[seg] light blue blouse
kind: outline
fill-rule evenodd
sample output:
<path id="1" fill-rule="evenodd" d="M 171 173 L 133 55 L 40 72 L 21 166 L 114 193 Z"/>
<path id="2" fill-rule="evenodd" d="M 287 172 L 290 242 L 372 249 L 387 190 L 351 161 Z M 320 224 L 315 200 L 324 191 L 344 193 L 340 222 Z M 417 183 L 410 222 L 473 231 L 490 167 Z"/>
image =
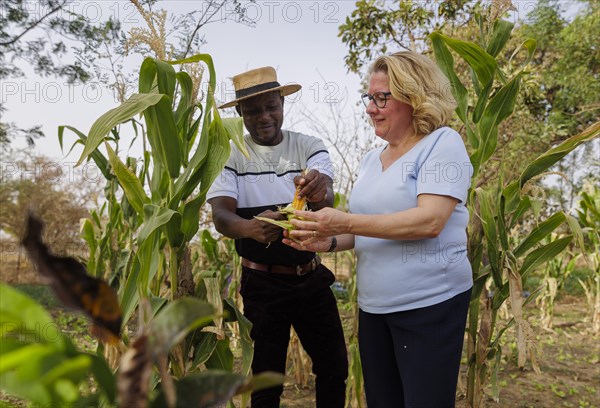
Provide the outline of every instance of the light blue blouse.
<path id="1" fill-rule="evenodd" d="M 416 207 L 418 194 L 432 194 L 450 196 L 460 200 L 442 231 L 436 238 L 416 240 L 393 240 L 356 236 L 355 249 L 358 259 L 357 270 L 358 304 L 363 311 L 380 314 L 419 308 L 437 304 L 469 289 L 472 285 L 472 273 L 466 250 L 467 238 L 466 231 L 469 215 L 465 204 L 472 174 L 472 167 L 462 139 L 457 132 L 447 127 L 443 127 L 424 137 L 409 151 L 382 172 L 380 157 L 385 145 L 370 151 L 362 160 L 359 173 L 349 201 L 350 212 L 358 214 L 389 214 Z"/>

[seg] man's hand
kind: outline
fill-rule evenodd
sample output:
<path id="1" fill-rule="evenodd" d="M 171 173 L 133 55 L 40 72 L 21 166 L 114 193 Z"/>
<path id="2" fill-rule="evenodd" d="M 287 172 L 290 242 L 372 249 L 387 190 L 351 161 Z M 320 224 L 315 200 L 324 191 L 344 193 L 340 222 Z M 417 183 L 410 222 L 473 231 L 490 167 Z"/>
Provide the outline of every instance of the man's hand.
<path id="1" fill-rule="evenodd" d="M 306 198 L 307 202 L 312 203 L 323 203 L 322 207 L 333 204 L 332 189 L 332 180 L 327 176 L 312 168 L 309 172 L 302 176 L 296 176 L 294 179 L 294 184 L 301 187 L 299 195 Z"/>
<path id="2" fill-rule="evenodd" d="M 253 218 L 249 237 L 259 242 L 268 244 L 279 239 L 282 235 L 282 228 L 273 224 Z M 276 220 L 281 220 L 286 218 L 280 212 L 276 211 L 267 210 L 257 215 L 259 216 Z"/>

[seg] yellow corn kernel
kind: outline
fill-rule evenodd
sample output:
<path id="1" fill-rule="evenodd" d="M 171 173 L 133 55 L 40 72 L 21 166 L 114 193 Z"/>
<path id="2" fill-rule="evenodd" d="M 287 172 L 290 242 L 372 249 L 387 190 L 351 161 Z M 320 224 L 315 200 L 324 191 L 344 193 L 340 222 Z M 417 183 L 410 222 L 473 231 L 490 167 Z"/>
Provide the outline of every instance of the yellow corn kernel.
<path id="1" fill-rule="evenodd" d="M 301 186 L 297 186 L 295 191 L 294 198 L 292 203 L 292 207 L 296 210 L 304 210 L 306 202 L 306 198 L 302 197 L 303 198 L 299 198 L 298 196 L 301 189 Z"/>

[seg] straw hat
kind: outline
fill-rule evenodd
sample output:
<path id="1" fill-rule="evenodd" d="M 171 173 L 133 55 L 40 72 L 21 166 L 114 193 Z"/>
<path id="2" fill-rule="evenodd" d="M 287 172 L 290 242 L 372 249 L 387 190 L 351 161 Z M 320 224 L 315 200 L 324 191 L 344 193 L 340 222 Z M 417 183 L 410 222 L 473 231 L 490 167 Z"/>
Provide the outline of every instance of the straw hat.
<path id="1" fill-rule="evenodd" d="M 236 106 L 240 101 L 265 93 L 279 90 L 282 97 L 286 96 L 294 93 L 301 89 L 301 85 L 297 84 L 280 85 L 277 81 L 276 70 L 272 67 L 263 67 L 248 71 L 233 77 L 233 81 L 236 99 L 219 106 L 220 109 Z"/>

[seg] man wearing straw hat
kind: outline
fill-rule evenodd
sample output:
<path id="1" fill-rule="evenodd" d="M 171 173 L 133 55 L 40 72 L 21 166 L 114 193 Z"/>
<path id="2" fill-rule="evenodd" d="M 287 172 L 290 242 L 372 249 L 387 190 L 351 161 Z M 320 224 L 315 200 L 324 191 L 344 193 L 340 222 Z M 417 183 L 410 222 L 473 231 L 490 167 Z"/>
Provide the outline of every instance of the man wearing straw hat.
<path id="1" fill-rule="evenodd" d="M 235 107 L 249 133 L 243 137 L 251 157 L 247 159 L 234 145 L 229 159 L 222 173 L 214 182 L 207 196 L 212 207 L 213 219 L 217 230 L 225 236 L 235 239 L 236 250 L 242 259 L 242 274 L 240 292 L 243 298 L 245 316 L 254 324 L 251 333 L 254 343 L 253 374 L 268 371 L 285 373 L 287 350 L 292 326 L 311 359 L 316 380 L 316 403 L 319 408 L 343 408 L 345 400 L 345 384 L 348 368 L 345 342 L 335 298 L 330 288 L 335 279 L 333 273 L 322 264 L 315 253 L 298 251 L 282 243 L 282 228 L 253 217 L 258 215 L 274 219 L 283 218 L 276 208 L 291 203 L 297 185 L 301 185 L 300 195 L 305 197 L 310 208 L 315 210 L 332 205 L 334 196 L 332 188 L 333 166 L 328 152 L 321 139 L 288 130 L 282 130 L 284 97 L 300 90 L 301 86 L 297 84 L 280 85 L 273 67 L 263 67 L 246 72 L 233 77 L 236 99 L 224 104 L 218 108 Z M 252 393 L 252 407 L 277 408 L 284 387 L 280 386 Z M 302 173 L 304 169 L 310 169 L 306 174 Z"/>

